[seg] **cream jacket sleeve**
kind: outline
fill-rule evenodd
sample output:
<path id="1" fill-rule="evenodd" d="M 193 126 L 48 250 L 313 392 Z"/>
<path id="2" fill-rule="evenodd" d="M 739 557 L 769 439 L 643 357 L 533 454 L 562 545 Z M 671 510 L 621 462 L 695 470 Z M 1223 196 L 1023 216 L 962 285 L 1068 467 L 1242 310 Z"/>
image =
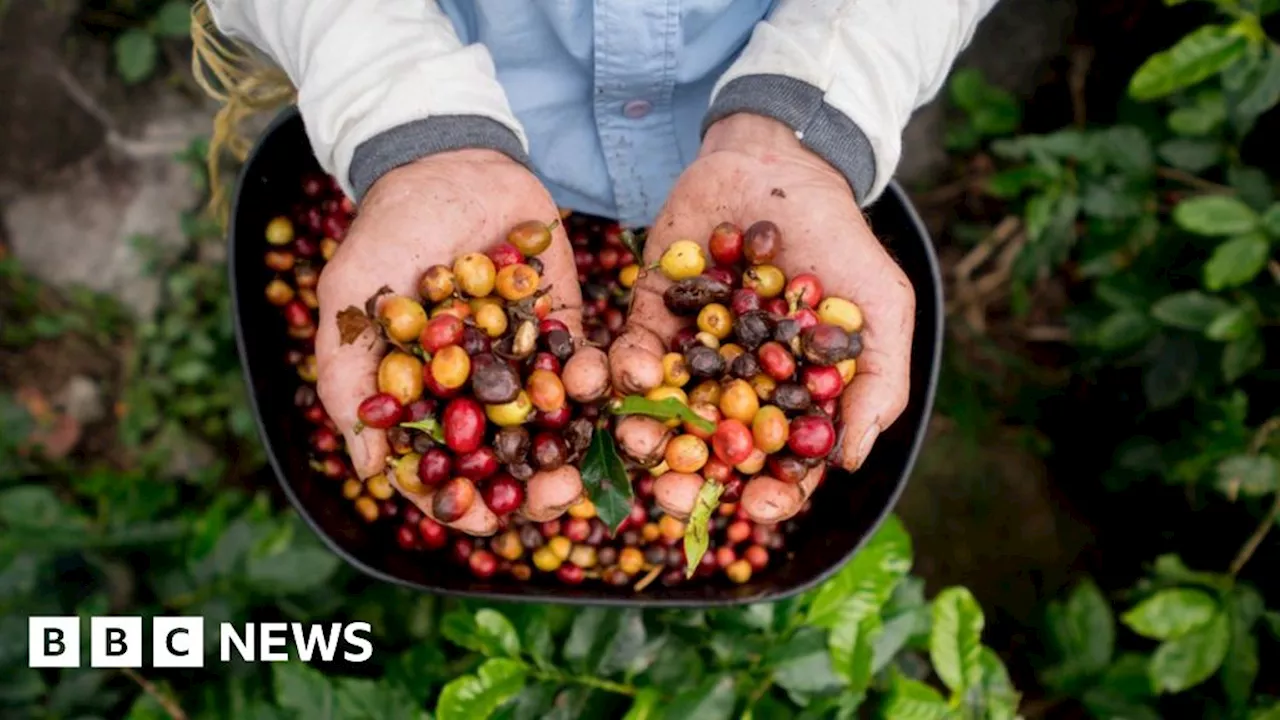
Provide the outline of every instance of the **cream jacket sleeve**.
<path id="1" fill-rule="evenodd" d="M 729 114 L 745 111 L 772 117 L 792 127 L 805 145 L 846 174 L 860 204 L 872 202 L 881 194 L 896 169 L 902 151 L 902 133 L 913 111 L 933 98 L 941 88 L 957 55 L 969 42 L 979 22 L 995 4 L 997 0 L 780 0 L 768 18 L 757 25 L 745 50 L 718 82 L 704 127 Z"/>
<path id="2" fill-rule="evenodd" d="M 527 140 L 496 78 L 492 57 L 481 44 L 462 45 L 449 19 L 436 2 L 424 0 L 208 0 L 214 22 L 223 34 L 258 48 L 283 69 L 298 90 L 298 104 L 312 147 L 322 167 L 339 179 L 348 194 L 360 199 L 374 180 L 394 167 L 432 153 L 468 147 L 491 147 L 527 163 Z M 395 142 L 378 142 L 379 136 L 395 129 Z"/>

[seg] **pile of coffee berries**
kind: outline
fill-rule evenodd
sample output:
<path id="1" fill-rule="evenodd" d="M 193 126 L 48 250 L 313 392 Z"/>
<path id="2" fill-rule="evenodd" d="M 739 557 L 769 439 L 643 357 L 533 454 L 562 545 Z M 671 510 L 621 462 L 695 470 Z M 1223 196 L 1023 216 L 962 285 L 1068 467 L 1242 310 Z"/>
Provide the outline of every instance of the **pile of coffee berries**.
<path id="1" fill-rule="evenodd" d="M 688 517 L 703 482 L 715 481 L 724 487 L 724 498 L 736 498 L 745 482 L 762 475 L 790 485 L 821 475 L 823 464 L 836 445 L 838 398 L 853 378 L 861 348 L 862 315 L 858 307 L 847 299 L 825 296 L 821 281 L 809 272 L 789 278 L 773 262 L 781 250 L 781 231 L 771 222 L 761 221 L 744 230 L 728 222 L 715 227 L 708 242 L 711 264 L 701 246 L 689 240 L 674 242 L 659 259 L 659 269 L 672 283 L 664 294 L 664 304 L 675 315 L 695 319 L 695 325 L 678 333 L 662 361 L 663 384 L 646 394 L 652 400 L 674 398 L 714 426 L 714 431 L 688 423 L 658 423 L 646 417 L 627 417 L 614 428 L 620 446 L 635 461 L 655 468 L 657 505 L 678 517 Z M 763 495 L 742 498 L 752 518 L 763 520 L 785 505 Z"/>
<path id="2" fill-rule="evenodd" d="M 265 265 L 271 272 L 265 297 L 281 311 L 291 341 L 285 360 L 298 371 L 295 405 L 311 426 L 311 467 L 352 503 L 355 516 L 404 550 L 454 561 L 480 580 L 502 575 L 521 581 L 549 580 L 569 585 L 591 582 L 642 589 L 650 584 L 685 584 L 684 522 L 658 507 L 654 469 L 627 461 L 636 494 L 631 514 L 612 534 L 582 490 L 575 467 L 607 400 L 575 402 L 565 386 L 564 366 L 579 346 L 556 320 L 546 318 L 551 304 L 539 290 L 545 222 L 528 223 L 483 256 L 470 255 L 424 273 L 417 297 L 379 296 L 374 319 L 393 347 L 380 364 L 378 393 L 365 400 L 359 415 L 366 426 L 386 428 L 393 453 L 386 472 L 361 481 L 351 468 L 339 433 L 317 397 L 314 340 L 319 320 L 315 290 L 321 270 L 340 245 L 356 213 L 332 179 L 317 174 L 303 179 L 299 202 L 265 227 Z M 606 348 L 623 326 L 632 288 L 642 271 L 627 233 L 611 221 L 562 211 L 583 292 L 583 325 L 588 347 Z M 720 576 L 741 584 L 784 556 L 784 537 L 796 523 L 762 526 L 747 519 L 732 492 L 726 493 L 710 525 L 711 546 L 695 573 L 695 582 Z M 543 484 L 555 490 L 536 508 L 528 500 Z M 560 479 L 529 486 L 534 477 L 549 474 Z M 467 529 L 451 529 L 430 515 Z"/>

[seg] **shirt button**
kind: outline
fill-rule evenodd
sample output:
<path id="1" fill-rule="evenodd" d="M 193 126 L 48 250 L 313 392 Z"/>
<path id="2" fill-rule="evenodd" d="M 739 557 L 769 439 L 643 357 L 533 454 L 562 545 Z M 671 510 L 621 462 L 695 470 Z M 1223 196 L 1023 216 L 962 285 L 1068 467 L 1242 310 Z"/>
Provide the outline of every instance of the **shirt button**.
<path id="1" fill-rule="evenodd" d="M 634 119 L 642 118 L 649 114 L 652 109 L 652 105 L 649 101 L 643 100 L 633 100 L 626 103 L 623 107 L 623 113 L 627 118 Z"/>

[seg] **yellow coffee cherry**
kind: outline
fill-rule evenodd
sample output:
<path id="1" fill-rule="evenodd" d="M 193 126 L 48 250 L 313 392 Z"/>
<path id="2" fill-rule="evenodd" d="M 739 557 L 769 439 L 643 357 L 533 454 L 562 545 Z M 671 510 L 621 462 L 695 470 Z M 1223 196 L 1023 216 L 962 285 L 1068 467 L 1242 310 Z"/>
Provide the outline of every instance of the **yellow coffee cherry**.
<path id="1" fill-rule="evenodd" d="M 724 417 L 737 419 L 745 424 L 750 424 L 759 408 L 759 398 L 754 388 L 747 381 L 740 379 L 734 379 L 724 386 L 719 404 L 720 411 Z"/>
<path id="2" fill-rule="evenodd" d="M 770 454 L 780 451 L 786 444 L 789 437 L 789 422 L 782 410 L 775 406 L 769 405 L 761 408 L 756 414 L 751 425 L 754 443 L 755 447 L 766 453 Z"/>
<path id="3" fill-rule="evenodd" d="M 270 221 L 267 226 L 265 232 L 265 236 L 268 243 L 275 246 L 279 246 L 287 244 L 293 241 L 294 237 L 294 230 L 291 222 L 287 217 L 279 216 Z"/>
<path id="4" fill-rule="evenodd" d="M 718 406 L 720 399 L 722 390 L 720 384 L 714 380 L 704 380 L 694 387 L 688 396 L 691 405 L 705 403 Z"/>
<path id="5" fill-rule="evenodd" d="M 847 332 L 859 332 L 863 326 L 863 316 L 859 306 L 845 299 L 837 297 L 826 297 L 819 305 L 817 310 L 820 321 L 839 327 Z"/>
<path id="6" fill-rule="evenodd" d="M 728 308 L 718 303 L 710 303 L 702 308 L 697 317 L 697 325 L 699 329 L 712 335 L 721 340 L 729 336 L 733 323 L 732 316 Z"/>
<path id="7" fill-rule="evenodd" d="M 524 423 L 533 410 L 533 406 L 530 398 L 526 392 L 522 390 L 514 401 L 503 404 L 486 406 L 486 414 L 490 421 L 501 427 L 513 427 Z"/>
<path id="8" fill-rule="evenodd" d="M 763 299 L 770 299 L 779 295 L 783 291 L 785 284 L 785 277 L 780 269 L 772 265 L 759 265 L 748 268 L 743 274 L 743 287 L 755 290 Z"/>
<path id="9" fill-rule="evenodd" d="M 720 339 L 710 332 L 704 331 L 700 331 L 695 334 L 695 340 L 701 344 L 712 349 L 718 350 L 720 346 Z"/>
<path id="10" fill-rule="evenodd" d="M 660 268 L 666 277 L 673 281 L 678 281 L 698 276 L 704 272 L 707 263 L 705 255 L 700 245 L 690 240 L 680 240 L 673 243 L 663 254 L 659 262 Z"/>
<path id="11" fill-rule="evenodd" d="M 485 303 L 474 310 L 473 319 L 476 326 L 492 339 L 500 337 L 508 330 L 509 322 L 506 312 L 500 305 L 493 303 Z"/>
<path id="12" fill-rule="evenodd" d="M 662 362 L 664 377 L 663 381 L 666 386 L 680 388 L 684 387 L 690 380 L 691 376 L 682 354 L 672 352 L 663 356 Z"/>
<path id="13" fill-rule="evenodd" d="M 497 272 L 494 264 L 490 258 L 482 253 L 469 253 L 463 255 L 456 260 L 453 267 L 453 271 L 455 282 L 461 291 L 473 297 L 483 297 L 492 293 L 495 286 Z"/>
<path id="14" fill-rule="evenodd" d="M 544 572 L 554 572 L 559 568 L 563 561 L 551 548 L 550 545 L 544 545 L 535 551 L 532 558 L 535 567 Z"/>
<path id="15" fill-rule="evenodd" d="M 638 278 L 640 269 L 639 265 L 634 264 L 623 267 L 619 272 L 619 282 L 625 288 L 632 288 L 635 284 Z"/>
<path id="16" fill-rule="evenodd" d="M 695 473 L 702 469 L 709 457 L 709 451 L 705 441 L 693 435 L 679 435 L 668 442 L 665 452 L 665 459 L 672 471 L 684 473 Z"/>
<path id="17" fill-rule="evenodd" d="M 553 554 L 561 561 L 567 559 L 572 548 L 572 542 L 566 537 L 558 535 L 548 539 L 546 547 L 550 548 Z"/>
<path id="18" fill-rule="evenodd" d="M 770 376 L 760 373 L 750 378 L 749 382 L 761 402 L 770 402 L 776 389 L 776 381 Z"/>
<path id="19" fill-rule="evenodd" d="M 764 466 L 768 456 L 764 451 L 757 447 L 754 447 L 747 459 L 736 465 L 734 468 L 744 475 L 751 476 L 760 473 Z"/>
<path id="20" fill-rule="evenodd" d="M 591 519 L 597 516 L 596 508 L 590 499 L 583 497 L 576 503 L 568 508 L 568 514 L 572 517 L 582 519 Z"/>
<path id="21" fill-rule="evenodd" d="M 853 380 L 856 373 L 856 359 L 851 358 L 839 362 L 835 365 L 841 376 L 843 384 L 847 385 Z"/>

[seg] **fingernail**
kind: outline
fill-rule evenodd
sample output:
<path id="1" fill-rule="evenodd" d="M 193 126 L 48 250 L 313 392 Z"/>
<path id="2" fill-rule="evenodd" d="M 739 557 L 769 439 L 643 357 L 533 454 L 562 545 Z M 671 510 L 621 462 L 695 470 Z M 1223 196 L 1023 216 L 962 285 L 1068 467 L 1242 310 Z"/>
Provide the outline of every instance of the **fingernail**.
<path id="1" fill-rule="evenodd" d="M 859 442 L 854 459 L 854 469 L 856 470 L 862 466 L 870 452 L 880 432 L 880 428 L 873 424 L 864 434 Z"/>

